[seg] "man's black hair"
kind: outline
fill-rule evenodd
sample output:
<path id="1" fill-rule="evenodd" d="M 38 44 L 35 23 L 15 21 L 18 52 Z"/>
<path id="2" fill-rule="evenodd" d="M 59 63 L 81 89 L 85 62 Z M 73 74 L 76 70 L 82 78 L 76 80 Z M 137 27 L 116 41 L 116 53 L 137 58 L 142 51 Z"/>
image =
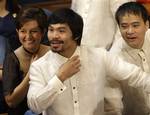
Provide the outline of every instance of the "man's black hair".
<path id="1" fill-rule="evenodd" d="M 128 2 L 126 3 L 125 3 L 119 7 L 115 15 L 116 20 L 119 25 L 120 23 L 120 18 L 125 15 L 128 14 L 132 14 L 136 15 L 141 16 L 144 22 L 146 23 L 147 20 L 148 22 L 148 13 L 146 9 L 142 4 L 135 2 Z"/>
<path id="2" fill-rule="evenodd" d="M 68 25 L 71 30 L 73 35 L 73 39 L 77 42 L 77 45 L 80 45 L 82 36 L 83 26 L 83 21 L 82 17 L 71 9 L 67 8 L 62 8 L 60 9 L 59 9 L 53 12 L 49 18 L 49 25 L 52 24 L 58 24 L 56 23 L 64 24 L 68 24 Z"/>

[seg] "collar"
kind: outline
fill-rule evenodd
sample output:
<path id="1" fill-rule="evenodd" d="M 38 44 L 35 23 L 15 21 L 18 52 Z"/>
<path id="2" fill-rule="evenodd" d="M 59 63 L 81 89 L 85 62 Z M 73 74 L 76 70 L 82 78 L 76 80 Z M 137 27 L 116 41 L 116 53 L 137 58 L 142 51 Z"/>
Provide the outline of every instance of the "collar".
<path id="1" fill-rule="evenodd" d="M 133 48 L 129 46 L 126 42 L 122 42 L 122 50 L 128 52 L 133 55 L 138 54 L 139 51 L 144 50 L 142 51 L 147 52 L 149 49 L 148 50 L 149 46 L 149 42 L 148 37 L 145 37 L 144 43 L 142 47 L 143 48 L 137 49 Z"/>
<path id="2" fill-rule="evenodd" d="M 76 55 L 79 55 L 80 57 L 80 46 L 77 46 L 76 50 L 75 51 L 71 57 L 69 58 L 67 58 L 57 53 L 53 52 L 54 56 L 54 57 L 59 63 L 63 63 L 67 61 L 69 59 Z M 51 50 L 51 52 L 52 52 L 52 51 Z"/>

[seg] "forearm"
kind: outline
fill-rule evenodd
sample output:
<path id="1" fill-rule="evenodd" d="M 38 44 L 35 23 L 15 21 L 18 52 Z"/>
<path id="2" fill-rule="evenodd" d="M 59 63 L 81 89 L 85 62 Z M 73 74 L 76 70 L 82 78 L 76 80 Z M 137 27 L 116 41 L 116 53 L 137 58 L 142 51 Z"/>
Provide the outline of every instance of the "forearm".
<path id="1" fill-rule="evenodd" d="M 28 73 L 26 76 L 20 84 L 16 87 L 12 93 L 5 96 L 5 99 L 7 103 L 10 107 L 14 107 L 18 105 L 21 101 L 24 101 L 22 100 L 26 97 L 28 90 L 29 84 L 29 80 Z"/>
<path id="2" fill-rule="evenodd" d="M 105 115 L 121 115 L 123 110 L 123 105 L 122 98 L 123 96 L 121 88 L 120 83 L 115 80 L 114 80 L 109 77 L 108 77 L 105 88 L 105 92 L 104 95 L 105 93 L 104 101 L 104 105 Z"/>
<path id="3" fill-rule="evenodd" d="M 37 81 L 38 76 L 34 76 L 34 79 L 32 76 L 30 83 L 30 85 L 28 93 L 28 104 L 32 111 L 34 111 L 34 112 L 39 114 L 40 113 L 44 110 L 48 108 L 53 102 L 57 96 L 58 95 L 64 91 L 65 90 L 65 86 L 62 83 L 57 77 L 58 76 L 55 76 L 51 79 L 50 80 L 47 84 L 47 85 L 42 84 L 41 86 L 41 82 L 37 82 L 38 80 Z M 35 80 L 36 78 L 36 82 L 35 84 Z M 32 80 L 33 78 L 34 80 L 34 81 Z"/>
<path id="4" fill-rule="evenodd" d="M 2 81 L 2 69 L 0 69 L 0 81 Z"/>
<path id="5" fill-rule="evenodd" d="M 117 111 L 118 110 L 114 111 L 104 112 L 104 115 L 122 115 L 122 111 L 119 110 Z"/>

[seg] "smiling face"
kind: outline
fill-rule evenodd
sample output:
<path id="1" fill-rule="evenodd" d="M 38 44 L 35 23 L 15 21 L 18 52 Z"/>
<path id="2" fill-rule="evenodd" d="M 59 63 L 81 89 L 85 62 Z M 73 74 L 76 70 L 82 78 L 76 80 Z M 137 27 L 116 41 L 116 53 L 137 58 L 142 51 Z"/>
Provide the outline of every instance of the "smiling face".
<path id="1" fill-rule="evenodd" d="M 137 49 L 142 47 L 144 42 L 145 36 L 145 34 L 148 28 L 149 28 L 149 25 L 148 20 L 145 24 L 141 16 L 132 14 L 128 14 L 128 13 L 124 15 L 125 16 L 120 17 L 119 21 L 120 23 L 119 22 L 120 31 L 122 35 L 123 38 L 129 46 L 133 48 L 137 48 Z"/>
<path id="2" fill-rule="evenodd" d="M 37 21 L 35 20 L 31 20 L 29 21 L 28 21 L 25 23 L 23 25 L 19 30 L 16 31 L 18 31 L 19 39 L 22 45 L 25 49 L 26 50 L 31 53 L 33 53 L 37 52 L 37 51 L 39 48 L 41 40 L 43 36 L 43 34 L 41 30 L 38 25 Z"/>
<path id="3" fill-rule="evenodd" d="M 54 53 L 55 52 L 59 53 L 63 55 L 67 55 L 71 53 L 75 48 L 77 45 L 76 41 L 74 40 L 73 39 L 72 32 L 68 25 L 66 24 L 61 24 L 57 23 L 59 24 L 53 24 L 49 25 L 48 30 L 48 38 L 50 42 L 51 49 Z"/>

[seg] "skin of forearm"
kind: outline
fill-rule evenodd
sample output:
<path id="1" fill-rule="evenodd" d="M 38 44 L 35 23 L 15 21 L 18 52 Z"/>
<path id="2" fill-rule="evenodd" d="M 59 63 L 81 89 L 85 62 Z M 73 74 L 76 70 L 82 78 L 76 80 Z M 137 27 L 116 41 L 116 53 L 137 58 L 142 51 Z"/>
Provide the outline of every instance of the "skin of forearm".
<path id="1" fill-rule="evenodd" d="M 2 70 L 0 70 L 0 81 L 2 81 Z"/>
<path id="2" fill-rule="evenodd" d="M 5 95 L 5 99 L 9 107 L 14 107 L 18 105 L 26 96 L 28 91 L 29 85 L 29 75 L 28 72 L 26 76 L 21 83 L 16 87 L 12 93 L 6 96 Z"/>

